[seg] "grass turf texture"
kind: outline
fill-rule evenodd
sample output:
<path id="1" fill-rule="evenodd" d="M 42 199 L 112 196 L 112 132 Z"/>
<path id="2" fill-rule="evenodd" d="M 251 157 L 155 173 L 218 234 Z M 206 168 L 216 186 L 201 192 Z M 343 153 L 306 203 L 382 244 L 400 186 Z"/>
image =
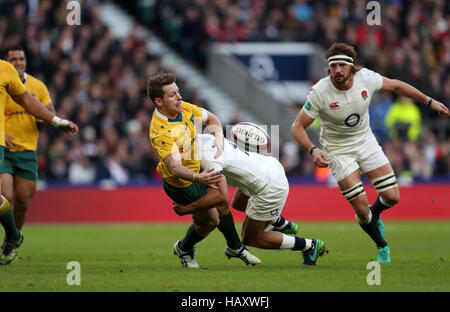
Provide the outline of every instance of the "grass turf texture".
<path id="1" fill-rule="evenodd" d="M 376 247 L 356 223 L 312 223 L 300 224 L 299 236 L 324 239 L 330 253 L 319 259 L 317 267 L 301 267 L 302 259 L 300 252 L 265 250 L 249 247 L 250 251 L 261 259 L 262 263 L 254 267 L 245 265 L 239 258 L 228 259 L 224 254 L 225 241 L 220 232 L 216 230 L 197 246 L 196 257 L 201 269 L 188 270 L 181 267 L 179 259 L 171 253 L 175 241 L 183 237 L 188 224 L 134 225 L 53 225 L 49 226 L 27 225 L 24 230 L 25 240 L 19 251 L 22 260 L 0 268 L 0 279 L 7 282 L 0 283 L 0 291 L 161 291 L 165 292 L 182 291 L 196 292 L 209 291 L 267 292 L 336 291 L 450 291 L 450 221 L 437 221 L 433 222 L 385 222 L 387 233 L 386 240 L 390 243 L 392 263 L 381 264 L 381 286 L 368 286 L 365 279 L 369 271 L 366 267 L 368 262 L 376 259 Z M 81 266 L 81 286 L 68 286 L 65 279 L 69 271 L 66 266 L 69 261 L 78 261 Z"/>

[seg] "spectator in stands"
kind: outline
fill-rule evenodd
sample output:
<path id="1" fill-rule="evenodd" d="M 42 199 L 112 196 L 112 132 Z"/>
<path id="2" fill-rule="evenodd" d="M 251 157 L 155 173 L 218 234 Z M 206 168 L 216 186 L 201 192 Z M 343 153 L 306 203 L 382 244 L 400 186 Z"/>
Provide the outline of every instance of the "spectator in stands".
<path id="1" fill-rule="evenodd" d="M 392 139 L 398 139 L 402 141 L 414 141 L 418 139 L 420 133 L 421 119 L 421 114 L 419 108 L 408 98 L 400 96 L 388 110 L 386 116 L 386 127 L 388 128 L 390 137 Z"/>

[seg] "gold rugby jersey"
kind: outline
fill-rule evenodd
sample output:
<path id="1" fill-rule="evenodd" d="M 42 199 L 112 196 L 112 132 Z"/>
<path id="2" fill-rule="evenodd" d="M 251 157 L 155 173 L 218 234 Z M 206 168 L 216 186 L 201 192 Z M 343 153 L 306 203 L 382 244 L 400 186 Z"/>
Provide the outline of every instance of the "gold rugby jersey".
<path id="1" fill-rule="evenodd" d="M 202 113 L 202 109 L 189 103 L 182 101 L 182 111 L 176 119 L 170 119 L 160 113 L 155 109 L 153 113 L 149 131 L 150 140 L 152 145 L 159 157 L 160 161 L 157 167 L 157 171 L 164 178 L 166 182 L 175 187 L 184 188 L 192 184 L 192 182 L 181 179 L 173 175 L 170 171 L 168 167 L 164 162 L 164 158 L 173 153 L 179 152 L 181 156 L 183 165 L 198 174 L 200 170 L 200 161 L 196 154 L 196 149 L 197 143 L 195 139 L 196 135 L 195 123 L 201 123 Z"/>
<path id="2" fill-rule="evenodd" d="M 16 70 L 12 64 L 3 60 L 0 60 L 0 145 L 5 147 L 5 108 L 8 94 L 13 96 L 22 94 L 26 92 L 26 88 L 22 82 Z"/>
<path id="3" fill-rule="evenodd" d="M 14 100 L 8 95 L 5 108 L 5 132 L 15 138 L 9 141 L 14 145 L 13 149 L 8 149 L 13 152 L 29 150 L 34 151 L 37 149 L 38 136 L 39 132 L 37 126 L 35 117 L 27 112 L 22 106 L 13 101 Z M 47 87 L 38 79 L 28 74 L 25 74 L 25 82 L 24 84 L 27 90 L 45 106 L 51 103 L 51 99 Z"/>

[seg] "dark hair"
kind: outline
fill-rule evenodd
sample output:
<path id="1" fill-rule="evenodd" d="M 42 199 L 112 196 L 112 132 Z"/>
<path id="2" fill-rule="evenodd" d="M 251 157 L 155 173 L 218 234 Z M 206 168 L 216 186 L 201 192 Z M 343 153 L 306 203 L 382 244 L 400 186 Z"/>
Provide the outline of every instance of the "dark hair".
<path id="1" fill-rule="evenodd" d="M 341 42 L 334 42 L 328 49 L 325 54 L 325 58 L 328 60 L 329 57 L 336 55 L 346 55 L 352 58 L 354 62 L 358 56 L 357 52 L 356 52 L 354 47 L 349 44 Z M 360 66 L 355 64 L 352 68 L 352 73 L 354 73 L 358 71 L 363 68 Z M 327 67 L 326 71 L 330 74 L 330 71 L 328 67 Z"/>
<path id="2" fill-rule="evenodd" d="M 24 51 L 24 50 L 21 46 L 15 45 L 11 45 L 4 49 L 3 58 L 6 59 L 7 59 L 10 51 Z"/>
<path id="3" fill-rule="evenodd" d="M 175 75 L 171 73 L 167 73 L 161 72 L 157 74 L 157 75 L 149 77 L 146 84 L 147 94 L 154 103 L 156 98 L 161 98 L 161 100 L 164 96 L 164 91 L 162 90 L 164 86 L 174 83 L 176 80 Z"/>

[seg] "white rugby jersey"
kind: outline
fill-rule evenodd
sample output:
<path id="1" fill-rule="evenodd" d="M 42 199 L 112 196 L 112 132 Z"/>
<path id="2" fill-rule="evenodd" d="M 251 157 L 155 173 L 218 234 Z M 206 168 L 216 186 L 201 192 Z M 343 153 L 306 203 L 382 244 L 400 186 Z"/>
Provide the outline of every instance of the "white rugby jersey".
<path id="1" fill-rule="evenodd" d="M 329 76 L 322 79 L 312 87 L 307 97 L 307 101 L 303 109 L 306 114 L 312 118 L 320 117 L 321 122 L 320 141 L 325 151 L 331 151 L 355 145 L 371 132 L 368 108 L 374 92 L 381 88 L 383 83 L 382 76 L 375 72 L 364 68 L 355 73 L 353 85 L 349 90 L 343 91 L 336 89 Z"/>
<path id="2" fill-rule="evenodd" d="M 212 168 L 223 172 L 226 177 L 228 183 L 239 188 L 248 196 L 259 194 L 268 184 L 272 187 L 283 189 L 290 188 L 283 167 L 276 158 L 242 150 L 235 144 L 224 138 L 224 151 L 217 159 L 213 158 L 216 152 L 216 147 L 212 147 L 215 137 L 209 134 L 202 135 L 197 135 L 199 154 L 201 162 L 201 167 L 205 170 Z"/>

